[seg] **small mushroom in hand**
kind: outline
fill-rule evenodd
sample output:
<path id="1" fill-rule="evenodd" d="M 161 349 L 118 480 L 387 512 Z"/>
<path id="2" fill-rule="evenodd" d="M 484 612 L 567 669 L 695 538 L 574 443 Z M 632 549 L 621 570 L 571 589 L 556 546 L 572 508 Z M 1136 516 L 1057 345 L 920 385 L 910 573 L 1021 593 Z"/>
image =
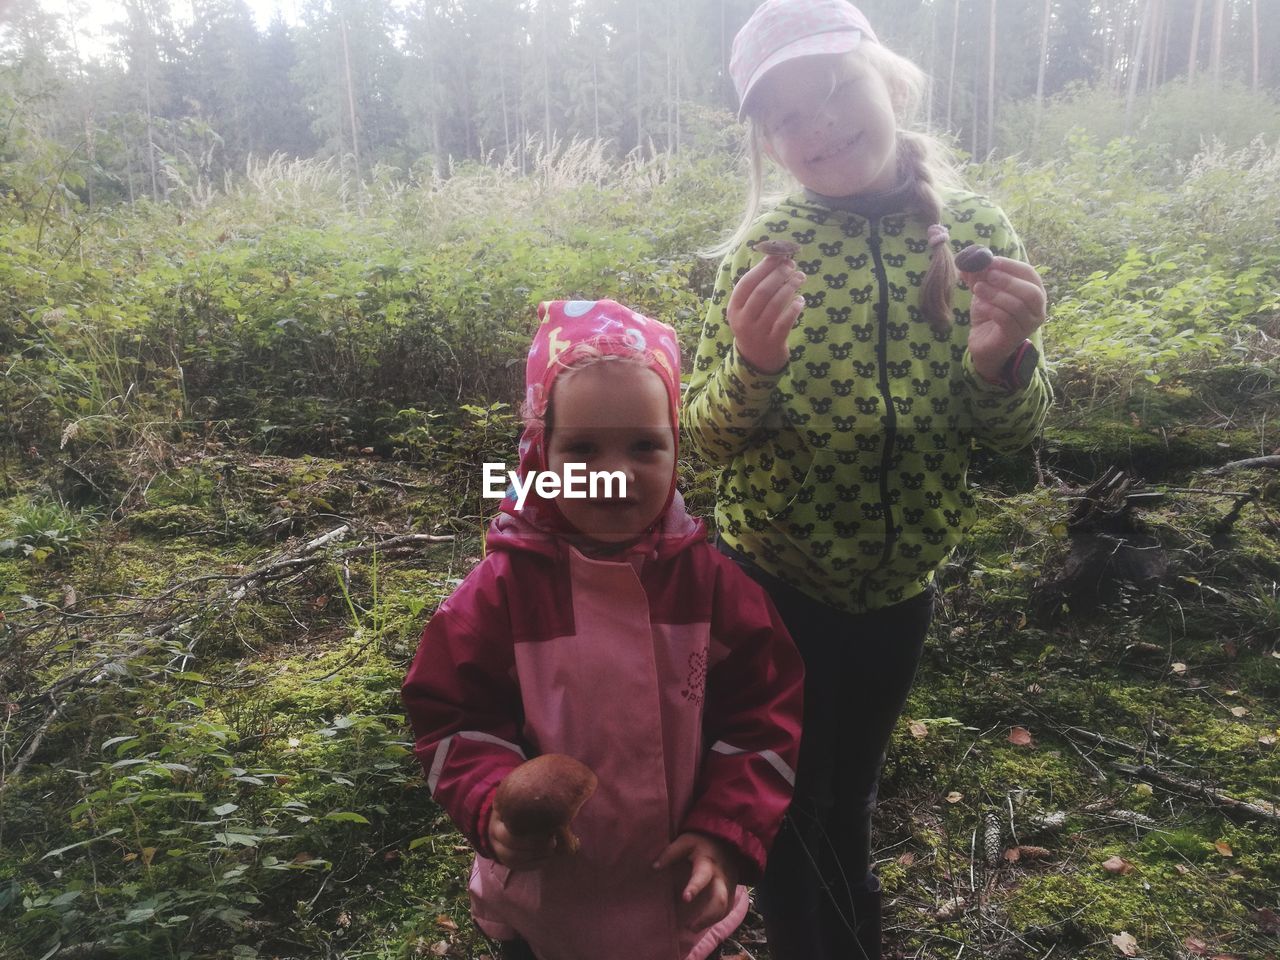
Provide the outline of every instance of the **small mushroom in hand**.
<path id="1" fill-rule="evenodd" d="M 975 274 L 983 271 L 990 267 L 994 260 L 994 255 L 988 247 L 978 244 L 972 244 L 962 249 L 955 257 L 955 264 L 958 270 L 967 273 Z"/>
<path id="2" fill-rule="evenodd" d="M 754 247 L 755 251 L 771 256 L 793 257 L 800 249 L 800 245 L 792 241 L 781 239 L 767 239 L 755 242 Z"/>
<path id="3" fill-rule="evenodd" d="M 594 772 L 578 760 L 563 754 L 545 754 L 532 759 L 517 767 L 501 781 L 494 798 L 494 811 L 512 833 L 519 835 L 556 835 L 558 848 L 576 854 L 580 842 L 568 825 L 597 788 L 598 780 Z"/>

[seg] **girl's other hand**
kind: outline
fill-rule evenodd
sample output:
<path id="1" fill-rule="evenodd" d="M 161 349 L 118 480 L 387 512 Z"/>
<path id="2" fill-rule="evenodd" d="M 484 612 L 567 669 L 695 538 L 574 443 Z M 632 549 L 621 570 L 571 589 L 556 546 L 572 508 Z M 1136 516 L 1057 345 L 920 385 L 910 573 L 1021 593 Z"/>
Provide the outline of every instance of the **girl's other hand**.
<path id="1" fill-rule="evenodd" d="M 1035 269 L 1029 264 L 1003 257 L 996 257 L 990 267 L 980 273 L 960 273 L 972 292 L 968 348 L 978 373 L 988 379 L 998 380 L 1005 362 L 1046 320 L 1046 295 L 1043 283 Z"/>
<path id="2" fill-rule="evenodd" d="M 491 811 L 489 822 L 489 842 L 497 860 L 512 870 L 533 869 L 557 854 L 559 850 L 558 836 L 554 833 L 545 835 L 514 834 L 495 812 Z"/>
<path id="3" fill-rule="evenodd" d="M 770 255 L 750 269 L 736 284 L 730 296 L 727 309 L 727 320 L 734 337 L 739 355 L 756 370 L 766 373 L 780 372 L 787 364 L 790 357 L 786 341 L 804 307 L 804 299 L 797 293 L 806 276 L 789 257 Z"/>
<path id="4" fill-rule="evenodd" d="M 680 895 L 678 911 L 685 926 L 692 931 L 702 930 L 722 920 L 731 911 L 738 882 L 738 852 L 722 839 L 695 832 L 686 832 L 679 835 L 662 853 L 654 864 L 655 870 L 667 869 L 682 863 L 689 864 L 689 878 Z"/>

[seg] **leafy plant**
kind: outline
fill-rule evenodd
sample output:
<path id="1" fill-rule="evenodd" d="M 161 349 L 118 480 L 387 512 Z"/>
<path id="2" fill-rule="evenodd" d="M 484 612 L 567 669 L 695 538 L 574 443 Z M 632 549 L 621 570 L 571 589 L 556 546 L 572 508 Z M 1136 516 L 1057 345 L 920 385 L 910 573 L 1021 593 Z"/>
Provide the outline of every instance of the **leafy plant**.
<path id="1" fill-rule="evenodd" d="M 55 501 L 29 501 L 14 508 L 10 508 L 6 526 L 8 536 L 0 538 L 0 555 L 19 553 L 39 562 L 55 555 L 65 555 L 75 550 L 88 535 L 96 518 L 93 514 L 73 509 Z"/>

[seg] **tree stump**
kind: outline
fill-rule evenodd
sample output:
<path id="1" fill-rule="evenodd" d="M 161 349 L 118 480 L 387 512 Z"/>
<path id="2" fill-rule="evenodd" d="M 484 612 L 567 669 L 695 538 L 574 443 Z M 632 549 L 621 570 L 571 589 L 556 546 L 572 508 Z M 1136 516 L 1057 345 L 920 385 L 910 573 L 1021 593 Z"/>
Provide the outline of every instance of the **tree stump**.
<path id="1" fill-rule="evenodd" d="M 1067 526 L 1071 547 L 1060 576 L 1037 589 L 1036 607 L 1043 614 L 1053 616 L 1066 604 L 1074 611 L 1092 611 L 1105 602 L 1117 599 L 1125 589 L 1151 593 L 1163 582 L 1168 572 L 1168 557 L 1158 539 L 1143 529 L 1133 513 L 1135 507 L 1160 501 L 1164 494 L 1141 490 L 1142 482 L 1113 466 L 1081 494 L 1068 520 Z"/>

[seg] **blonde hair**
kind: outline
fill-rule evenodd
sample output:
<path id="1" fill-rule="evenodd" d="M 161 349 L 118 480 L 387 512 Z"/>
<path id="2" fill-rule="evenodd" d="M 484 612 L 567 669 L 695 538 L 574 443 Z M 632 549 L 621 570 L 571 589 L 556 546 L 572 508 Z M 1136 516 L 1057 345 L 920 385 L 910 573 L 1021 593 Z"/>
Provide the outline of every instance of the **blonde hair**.
<path id="1" fill-rule="evenodd" d="M 940 190 L 962 186 L 951 149 L 937 136 L 911 128 L 916 121 L 923 93 L 929 81 L 925 73 L 908 59 L 875 42 L 864 42 L 850 56 L 860 56 L 881 76 L 889 92 L 896 119 L 896 154 L 900 183 L 910 187 L 911 207 L 931 225 L 941 221 L 944 204 Z M 785 196 L 765 192 L 764 134 L 761 124 L 749 111 L 746 150 L 749 171 L 747 202 L 741 221 L 727 240 L 706 252 L 711 256 L 723 257 L 739 248 L 751 235 L 753 224 L 765 206 L 775 204 Z M 951 297 L 958 275 L 954 261 L 954 252 L 949 243 L 940 243 L 930 247 L 930 265 L 922 285 L 919 309 L 934 331 L 945 331 L 951 325 Z M 837 79 L 833 72 L 833 88 Z"/>

